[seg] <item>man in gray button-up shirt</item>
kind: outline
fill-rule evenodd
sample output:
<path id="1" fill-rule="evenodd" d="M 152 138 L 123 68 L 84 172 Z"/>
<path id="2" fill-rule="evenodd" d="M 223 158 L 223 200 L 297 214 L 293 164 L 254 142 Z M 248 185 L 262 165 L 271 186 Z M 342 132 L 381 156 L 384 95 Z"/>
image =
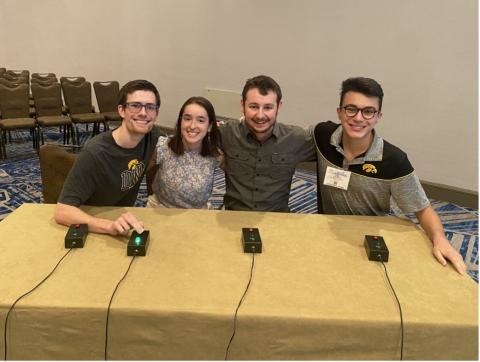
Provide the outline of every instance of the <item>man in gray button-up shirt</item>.
<path id="1" fill-rule="evenodd" d="M 278 84 L 268 76 L 261 75 L 247 80 L 242 93 L 241 109 L 244 116 L 242 121 L 228 121 L 220 130 L 222 141 L 222 149 L 225 155 L 226 193 L 224 199 L 225 209 L 230 210 L 251 210 L 289 212 L 288 201 L 292 177 L 297 164 L 304 161 L 315 159 L 315 152 L 311 128 L 307 131 L 300 127 L 281 124 L 276 122 L 278 111 L 281 106 L 282 93 Z"/>

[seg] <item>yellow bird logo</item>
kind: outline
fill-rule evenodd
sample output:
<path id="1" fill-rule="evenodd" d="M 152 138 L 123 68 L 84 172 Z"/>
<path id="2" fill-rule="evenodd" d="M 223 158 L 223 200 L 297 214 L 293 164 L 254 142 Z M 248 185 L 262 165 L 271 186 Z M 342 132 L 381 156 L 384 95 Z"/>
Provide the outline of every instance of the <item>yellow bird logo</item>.
<path id="1" fill-rule="evenodd" d="M 135 159 L 131 160 L 128 164 L 128 169 L 131 170 L 135 169 L 138 166 L 139 162 L 137 159 Z"/>
<path id="2" fill-rule="evenodd" d="M 371 164 L 363 164 L 362 169 L 364 171 L 368 173 L 376 174 L 377 172 L 377 170 L 375 166 Z"/>

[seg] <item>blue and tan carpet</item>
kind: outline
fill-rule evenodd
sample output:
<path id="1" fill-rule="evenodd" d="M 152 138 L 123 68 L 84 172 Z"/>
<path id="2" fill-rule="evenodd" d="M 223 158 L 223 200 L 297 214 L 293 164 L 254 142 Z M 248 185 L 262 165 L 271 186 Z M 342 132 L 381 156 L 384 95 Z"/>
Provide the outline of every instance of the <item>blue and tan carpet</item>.
<path id="1" fill-rule="evenodd" d="M 32 146 L 28 132 L 15 132 L 11 143 L 7 144 L 7 159 L 0 162 L 0 221 L 23 203 L 42 203 L 42 189 L 38 157 Z M 469 275 L 478 283 L 478 210 L 461 207 L 451 203 L 435 200 L 431 200 L 433 206 L 440 217 L 445 230 L 446 236 L 463 257 L 467 266 Z M 299 213 L 316 213 L 316 176 L 314 172 L 298 170 L 294 175 L 289 203 L 292 212 Z M 223 203 L 224 183 L 224 176 L 222 170 L 217 170 L 215 175 L 214 190 L 210 201 L 216 209 Z M 145 205 L 147 196 L 146 183 L 142 183 L 136 205 L 140 207 Z M 54 129 L 47 133 L 47 143 L 61 142 L 59 134 Z M 413 215 L 402 215 L 393 208 L 391 213 L 399 217 L 408 218 L 417 224 L 417 221 Z M 84 142 L 88 136 L 84 131 L 82 138 Z"/>

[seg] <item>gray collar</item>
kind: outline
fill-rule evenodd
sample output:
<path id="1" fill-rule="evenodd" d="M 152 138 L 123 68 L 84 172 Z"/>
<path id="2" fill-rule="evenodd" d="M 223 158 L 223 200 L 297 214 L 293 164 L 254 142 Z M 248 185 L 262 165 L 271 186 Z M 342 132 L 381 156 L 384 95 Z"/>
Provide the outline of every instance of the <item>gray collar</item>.
<path id="1" fill-rule="evenodd" d="M 383 139 L 379 136 L 375 130 L 373 130 L 373 141 L 370 147 L 364 155 L 353 160 L 349 164 L 358 164 L 363 163 L 367 161 L 381 161 L 383 154 Z M 340 125 L 333 133 L 330 140 L 330 144 L 334 146 L 338 152 L 344 155 L 344 151 L 341 145 L 343 131 L 343 127 Z"/>

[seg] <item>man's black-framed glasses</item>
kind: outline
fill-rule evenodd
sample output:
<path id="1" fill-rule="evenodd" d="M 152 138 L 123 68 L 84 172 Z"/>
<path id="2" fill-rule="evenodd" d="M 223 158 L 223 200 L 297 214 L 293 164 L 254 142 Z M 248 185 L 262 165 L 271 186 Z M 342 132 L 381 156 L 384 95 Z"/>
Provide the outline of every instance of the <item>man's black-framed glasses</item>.
<path id="1" fill-rule="evenodd" d="M 145 108 L 145 112 L 148 113 L 156 113 L 160 107 L 155 104 L 151 103 L 142 104 L 144 103 L 136 102 L 128 102 L 124 105 L 133 113 L 137 113 L 141 112 L 142 108 Z"/>
<path id="2" fill-rule="evenodd" d="M 358 113 L 360 111 L 363 117 L 363 118 L 368 120 L 374 117 L 377 112 L 378 114 L 378 110 L 377 110 L 373 107 L 358 108 L 357 106 L 351 105 L 347 105 L 343 107 L 342 108 L 348 117 L 355 117 Z"/>

